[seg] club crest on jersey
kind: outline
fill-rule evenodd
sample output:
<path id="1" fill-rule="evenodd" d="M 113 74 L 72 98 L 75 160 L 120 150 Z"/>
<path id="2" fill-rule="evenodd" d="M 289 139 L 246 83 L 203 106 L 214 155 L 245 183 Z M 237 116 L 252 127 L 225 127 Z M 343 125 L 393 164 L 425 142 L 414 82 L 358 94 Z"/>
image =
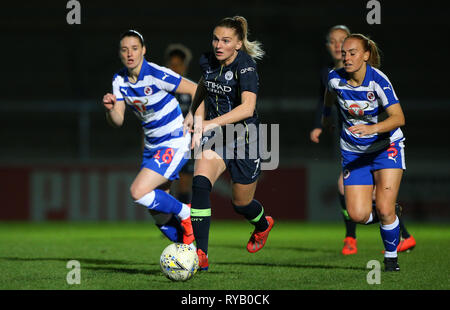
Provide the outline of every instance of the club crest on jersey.
<path id="1" fill-rule="evenodd" d="M 364 115 L 364 110 L 369 107 L 369 104 L 365 103 L 358 103 L 354 102 L 356 103 L 352 103 L 347 107 L 348 111 L 351 115 L 356 117 L 360 117 Z"/>
<path id="2" fill-rule="evenodd" d="M 374 93 L 372 91 L 368 91 L 370 92 L 367 92 L 367 99 L 372 102 L 375 101 L 376 98 Z"/>
<path id="3" fill-rule="evenodd" d="M 144 89 L 145 96 L 146 94 L 147 96 L 152 95 L 152 91 L 153 92 L 151 87 L 150 86 L 146 86 Z"/>
<path id="4" fill-rule="evenodd" d="M 228 81 L 232 80 L 234 75 L 233 76 L 233 72 L 231 71 L 227 71 L 225 74 L 225 79 Z"/>

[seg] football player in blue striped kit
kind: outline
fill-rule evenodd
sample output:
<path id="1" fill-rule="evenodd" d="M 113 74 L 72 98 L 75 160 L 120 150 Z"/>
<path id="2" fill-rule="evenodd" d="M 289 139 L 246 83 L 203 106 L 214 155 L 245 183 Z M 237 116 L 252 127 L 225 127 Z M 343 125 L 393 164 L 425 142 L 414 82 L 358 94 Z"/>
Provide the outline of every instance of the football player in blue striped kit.
<path id="1" fill-rule="evenodd" d="M 322 132 L 321 120 L 324 101 L 324 95 L 328 82 L 328 72 L 332 69 L 338 69 L 343 67 L 343 62 L 341 48 L 342 44 L 345 39 L 351 32 L 347 26 L 343 25 L 335 25 L 330 28 L 326 36 L 326 47 L 334 63 L 329 64 L 323 68 L 320 73 L 320 83 L 319 98 L 315 113 L 314 126 L 310 134 L 311 141 L 315 143 L 319 143 L 319 138 Z M 347 255 L 357 254 L 356 223 L 349 218 L 345 202 L 342 170 L 338 179 L 338 195 L 342 213 L 346 229 L 345 234 L 344 245 L 342 250 L 342 254 Z M 415 247 L 416 243 L 415 239 L 408 231 L 404 222 L 399 216 L 401 234 L 402 238 L 396 251 L 401 252 L 406 251 Z M 401 210 L 401 206 L 397 204 L 397 209 Z M 372 207 L 375 208 L 375 200 Z"/>
<path id="2" fill-rule="evenodd" d="M 147 61 L 144 57 L 146 50 L 143 37 L 140 33 L 134 30 L 130 30 L 120 35 L 119 54 L 121 61 L 125 67 L 114 75 L 112 85 L 113 93 L 107 93 L 103 98 L 107 121 L 114 127 L 119 127 L 123 124 L 125 110 L 127 106 L 131 109 L 141 122 L 145 137 L 142 163 L 140 171 L 133 182 L 130 189 L 131 195 L 136 204 L 146 207 L 154 219 L 161 232 L 174 242 L 193 243 L 194 239 L 190 217 L 190 207 L 180 202 L 169 194 L 170 183 L 178 177 L 178 172 L 190 157 L 190 133 L 183 134 L 183 116 L 178 102 L 175 97 L 175 93 L 184 93 L 194 96 L 197 87 L 196 83 L 190 81 L 169 69 Z"/>
<path id="3" fill-rule="evenodd" d="M 340 145 L 342 157 L 342 164 L 345 198 L 348 214 L 353 221 L 360 223 L 367 224 L 374 221 L 375 216 L 372 211 L 372 195 L 375 186 L 375 194 L 376 212 L 380 222 L 380 233 L 385 248 L 384 261 L 386 271 L 399 271 L 397 252 L 400 236 L 399 232 L 400 228 L 399 221 L 395 211 L 395 206 L 403 172 L 406 168 L 404 150 L 404 136 L 400 127 L 405 124 L 405 119 L 400 103 L 388 78 L 383 72 L 379 70 L 380 58 L 376 43 L 362 34 L 350 34 L 344 41 L 342 46 L 343 68 L 330 71 L 328 75 L 328 86 L 325 92 L 323 116 L 323 124 L 327 129 L 331 124 L 330 109 L 337 99 L 341 126 Z"/>
<path id="4" fill-rule="evenodd" d="M 259 119 L 256 110 L 256 103 L 259 81 L 255 59 L 260 59 L 265 54 L 257 41 L 250 42 L 247 38 L 248 26 L 246 19 L 241 16 L 223 18 L 213 30 L 212 43 L 213 51 L 202 55 L 200 61 L 202 76 L 198 84 L 197 91 L 185 120 L 185 126 L 191 130 L 194 125 L 194 144 L 198 144 L 202 135 L 201 151 L 200 156 L 196 155 L 193 183 L 191 216 L 198 252 L 200 269 L 205 270 L 209 268 L 208 255 L 208 245 L 211 210 L 210 193 L 215 182 L 225 170 L 229 170 L 232 180 L 232 205 L 235 212 L 241 215 L 254 226 L 254 230 L 247 244 L 247 250 L 252 254 L 263 248 L 274 223 L 272 217 L 266 216 L 262 204 L 254 199 L 258 177 L 261 171 L 260 158 L 258 151 L 258 131 Z M 238 124 L 243 130 L 236 135 L 227 133 L 229 128 L 237 128 Z M 222 132 L 223 136 L 219 139 L 220 134 L 208 136 L 209 132 Z M 216 144 L 207 146 L 209 139 L 216 139 Z M 252 150 L 256 150 L 255 157 L 251 156 Z M 239 157 L 239 149 L 244 151 Z M 193 115 L 199 116 L 194 119 Z"/>

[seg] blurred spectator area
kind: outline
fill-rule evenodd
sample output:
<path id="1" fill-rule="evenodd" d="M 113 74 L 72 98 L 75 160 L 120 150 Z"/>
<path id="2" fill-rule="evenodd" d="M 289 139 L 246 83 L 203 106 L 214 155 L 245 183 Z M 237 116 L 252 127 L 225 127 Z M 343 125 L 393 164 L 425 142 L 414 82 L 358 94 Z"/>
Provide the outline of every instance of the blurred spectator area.
<path id="1" fill-rule="evenodd" d="M 96 1 L 81 1 L 81 25 L 67 25 L 67 1 L 19 1 L 2 3 L 0 26 L 5 44 L 0 83 L 3 87 L 0 96 L 0 195 L 6 198 L 0 211 L 0 219 L 133 219 L 139 216 L 130 208 L 129 186 L 135 176 L 141 160 L 142 136 L 140 123 L 128 109 L 123 127 L 117 130 L 107 124 L 101 101 L 103 95 L 111 90 L 112 77 L 121 67 L 117 52 L 120 33 L 131 28 L 138 30 L 144 35 L 147 50 L 146 59 L 164 66 L 164 50 L 171 43 L 182 43 L 192 49 L 193 59 L 187 77 L 197 82 L 200 76 L 199 55 L 211 49 L 211 34 L 218 21 L 226 16 L 244 15 L 250 24 L 250 40 L 260 40 L 267 55 L 257 64 L 260 81 L 257 106 L 262 123 L 279 125 L 279 169 L 262 174 L 256 195 L 262 201 L 275 200 L 267 206 L 276 218 L 319 220 L 341 220 L 336 185 L 339 169 L 338 133 L 323 133 L 319 145 L 309 141 L 318 97 L 320 69 L 330 61 L 325 48 L 325 36 L 330 26 L 344 23 L 354 32 L 366 34 L 377 43 L 382 52 L 382 71 L 389 77 L 406 115 L 405 136 L 406 169 L 400 190 L 399 200 L 405 207 L 406 216 L 418 220 L 450 220 L 450 155 L 448 115 L 450 108 L 447 92 L 447 74 L 445 69 L 436 69 L 435 60 L 448 59 L 448 51 L 440 43 L 447 34 L 449 20 L 441 2 L 432 0 L 423 5 L 400 1 L 382 1 L 381 24 L 369 25 L 366 20 L 368 1 L 350 0 L 343 5 L 340 1 L 276 1 L 262 0 L 217 2 L 199 0 L 194 3 L 184 1 L 163 2 L 133 1 L 126 4 L 100 0 Z M 223 179 L 214 186 L 213 199 L 216 210 L 229 210 L 227 214 L 215 213 L 217 217 L 231 217 L 229 180 Z"/>
<path id="2" fill-rule="evenodd" d="M 140 123 L 128 108 L 123 128 L 114 128 L 107 124 L 100 97 L 97 102 L 91 100 L 79 101 L 15 101 L 4 100 L 0 102 L 0 139 L 1 143 L 0 160 L 4 162 L 18 162 L 58 160 L 80 160 L 84 161 L 97 160 L 134 160 L 140 157 L 142 139 Z M 280 165 L 287 164 L 302 160 L 339 159 L 337 147 L 338 139 L 337 134 L 323 133 L 318 144 L 312 143 L 309 139 L 309 133 L 312 127 L 316 104 L 315 99 L 289 98 L 260 98 L 258 102 L 258 111 L 264 124 L 279 124 L 280 128 L 279 144 L 280 148 Z M 402 129 L 406 137 L 405 145 L 406 161 L 413 160 L 433 161 L 450 158 L 450 147 L 446 141 L 444 129 L 448 122 L 447 117 L 450 106 L 440 101 L 419 101 L 401 100 L 406 118 L 406 126 Z"/>
<path id="3" fill-rule="evenodd" d="M 100 101 L 41 101 L 3 102 L 0 106 L 0 179 L 0 188 L 6 206 L 0 214 L 0 219 L 63 219 L 80 220 L 87 219 L 132 220 L 149 218 L 134 209 L 129 196 L 129 187 L 139 168 L 141 159 L 142 137 L 140 125 L 135 116 L 128 109 L 123 127 L 118 129 L 110 127 L 106 122 L 105 113 Z M 258 102 L 258 108 L 263 124 L 279 124 L 279 166 L 277 170 L 263 172 L 256 198 L 265 201 L 275 200 L 269 203 L 277 218 L 320 221 L 340 219 L 336 182 L 339 172 L 339 154 L 337 146 L 337 134 L 323 133 L 320 144 L 310 143 L 309 136 L 315 111 L 315 99 L 261 98 Z M 406 116 L 406 125 L 403 129 L 406 136 L 406 170 L 399 193 L 399 201 L 404 207 L 406 218 L 416 220 L 450 221 L 450 165 L 448 161 L 450 149 L 442 129 L 447 120 L 448 106 L 439 101 L 419 102 L 402 101 Z M 229 206 L 230 194 L 229 176 L 225 174 L 214 187 L 213 198 L 216 218 L 234 218 Z M 273 146 L 278 144 L 269 142 L 269 151 L 274 152 Z M 107 202 L 104 206 L 98 202 Z"/>

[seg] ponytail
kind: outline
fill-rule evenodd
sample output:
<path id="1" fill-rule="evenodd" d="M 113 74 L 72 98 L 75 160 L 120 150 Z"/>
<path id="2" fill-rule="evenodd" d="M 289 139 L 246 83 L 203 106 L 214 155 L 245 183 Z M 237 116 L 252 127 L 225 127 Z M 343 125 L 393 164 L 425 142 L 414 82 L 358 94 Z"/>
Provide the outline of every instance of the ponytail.
<path id="1" fill-rule="evenodd" d="M 361 34 L 356 33 L 354 34 L 350 34 L 346 39 L 350 38 L 354 38 L 359 39 L 362 43 L 364 50 L 365 51 L 369 51 L 370 55 L 368 61 L 367 61 L 369 65 L 375 68 L 379 68 L 381 64 L 380 50 L 375 42 L 367 37 Z"/>
<path id="2" fill-rule="evenodd" d="M 375 42 L 374 41 L 369 39 L 368 42 L 369 49 L 370 53 L 370 56 L 368 62 L 372 67 L 379 68 L 381 64 L 381 61 L 380 52 Z"/>
<path id="3" fill-rule="evenodd" d="M 258 41 L 249 41 L 248 38 L 249 31 L 248 30 L 248 24 L 246 19 L 242 16 L 236 16 L 232 17 L 228 17 L 221 20 L 217 26 L 225 27 L 234 29 L 238 37 L 242 42 L 242 50 L 244 51 L 254 59 L 260 59 L 266 54 L 262 48 L 262 44 Z"/>

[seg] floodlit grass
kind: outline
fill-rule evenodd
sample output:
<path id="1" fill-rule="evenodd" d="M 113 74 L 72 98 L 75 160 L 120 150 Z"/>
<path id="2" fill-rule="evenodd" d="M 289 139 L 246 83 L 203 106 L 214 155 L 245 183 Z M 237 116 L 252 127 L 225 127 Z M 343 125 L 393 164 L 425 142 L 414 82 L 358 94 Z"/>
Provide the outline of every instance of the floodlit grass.
<path id="1" fill-rule="evenodd" d="M 70 223 L 60 222 L 38 223 L 0 223 L 0 289 L 5 290 L 354 290 L 389 290 L 393 289 L 410 290 L 448 290 L 450 286 L 449 280 L 450 260 L 450 228 L 446 225 L 436 225 L 417 223 L 408 223 L 408 230 L 417 240 L 417 247 L 409 253 L 399 253 L 400 272 L 381 273 L 381 284 L 369 285 L 366 281 L 369 270 L 366 266 L 370 260 L 379 260 L 383 269 L 383 250 L 378 225 L 357 226 L 358 254 L 344 257 L 341 253 L 344 235 L 344 225 L 339 223 L 333 224 L 320 224 L 276 221 L 265 248 L 256 254 L 249 254 L 245 247 L 253 227 L 244 221 L 239 222 L 213 221 L 211 225 L 209 253 L 210 268 L 208 272 L 200 272 L 187 282 L 171 282 L 162 275 L 159 268 L 159 255 L 169 243 L 151 222 L 125 223 Z M 81 284 L 69 285 L 66 280 L 69 270 L 66 265 L 69 260 L 79 260 L 81 268 Z"/>

